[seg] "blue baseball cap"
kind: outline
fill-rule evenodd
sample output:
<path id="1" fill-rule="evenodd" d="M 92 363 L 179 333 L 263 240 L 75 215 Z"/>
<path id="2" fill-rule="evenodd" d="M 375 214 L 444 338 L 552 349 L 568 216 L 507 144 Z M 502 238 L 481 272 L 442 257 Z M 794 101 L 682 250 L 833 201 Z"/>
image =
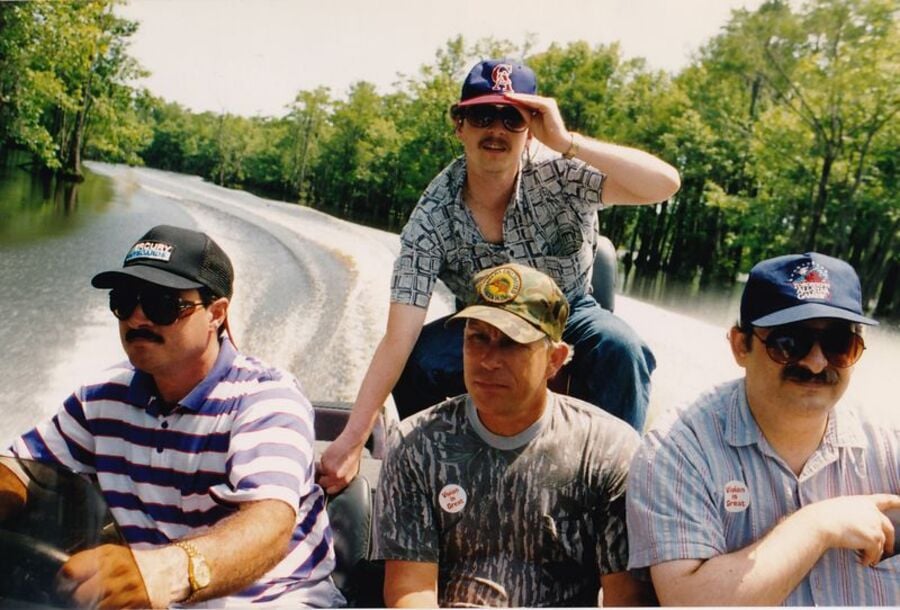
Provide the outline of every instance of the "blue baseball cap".
<path id="1" fill-rule="evenodd" d="M 506 97 L 506 93 L 516 93 L 535 94 L 537 90 L 536 76 L 532 70 L 523 64 L 510 59 L 501 59 L 497 60 L 486 60 L 478 63 L 471 69 L 463 84 L 460 100 L 457 106 L 461 107 L 480 104 L 497 104 L 518 105 Z"/>
<path id="2" fill-rule="evenodd" d="M 863 315 L 860 281 L 853 267 L 840 259 L 814 252 L 776 257 L 760 262 L 752 268 L 742 295 L 740 311 L 740 323 L 763 327 L 777 326 L 817 318 L 834 318 L 875 326 L 878 322 Z"/>

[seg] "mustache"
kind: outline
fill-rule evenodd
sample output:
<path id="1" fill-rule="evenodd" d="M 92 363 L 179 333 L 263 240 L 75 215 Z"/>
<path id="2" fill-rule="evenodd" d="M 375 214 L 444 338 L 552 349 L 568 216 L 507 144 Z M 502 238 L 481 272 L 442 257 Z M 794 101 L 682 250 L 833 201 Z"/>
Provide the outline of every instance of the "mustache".
<path id="1" fill-rule="evenodd" d="M 824 385 L 834 385 L 838 383 L 839 379 L 837 372 L 829 366 L 818 373 L 814 373 L 805 367 L 797 365 L 789 365 L 784 367 L 782 374 L 782 379 L 787 380 L 791 380 L 805 383 L 809 382 L 820 383 Z"/>
<path id="2" fill-rule="evenodd" d="M 489 135 L 482 138 L 479 142 L 479 146 L 481 146 L 489 144 L 497 146 L 509 147 L 509 143 L 504 139 L 495 136 Z"/>
<path id="3" fill-rule="evenodd" d="M 163 337 L 145 328 L 138 328 L 136 329 L 129 329 L 125 335 L 125 341 L 129 342 L 140 339 L 145 339 L 162 344 L 164 341 Z"/>

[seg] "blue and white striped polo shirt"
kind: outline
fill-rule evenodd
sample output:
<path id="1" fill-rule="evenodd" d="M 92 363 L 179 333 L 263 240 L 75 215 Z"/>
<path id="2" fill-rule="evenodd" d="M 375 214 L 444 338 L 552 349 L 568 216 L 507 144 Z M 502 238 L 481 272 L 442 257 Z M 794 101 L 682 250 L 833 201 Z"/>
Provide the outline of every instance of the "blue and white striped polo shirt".
<path id="1" fill-rule="evenodd" d="M 287 556 L 247 590 L 212 602 L 209 607 L 277 605 L 334 606 L 343 600 L 330 578 L 335 562 L 323 491 L 314 481 L 314 440 L 313 411 L 294 376 L 239 353 L 225 338 L 213 370 L 167 415 L 161 412 L 152 377 L 125 362 L 106 371 L 69 397 L 57 414 L 16 440 L 11 449 L 16 456 L 60 464 L 80 473 L 96 473 L 101 490 L 128 543 L 135 549 L 154 548 L 188 536 L 197 536 L 236 510 L 235 504 L 268 499 L 281 499 L 296 510 L 296 525 Z"/>
<path id="2" fill-rule="evenodd" d="M 743 378 L 719 386 L 682 412 L 671 412 L 646 435 L 629 471 L 627 520 L 630 552 L 629 568 L 641 568 L 679 559 L 706 559 L 740 550 L 768 533 L 779 521 L 806 505 L 837 496 L 880 493 L 900 494 L 900 431 L 889 422 L 882 425 L 864 421 L 847 405 L 839 403 L 833 410 L 820 446 L 807 462 L 798 478 L 767 443 L 747 404 Z M 884 559 L 874 567 L 862 566 L 853 550 L 830 549 L 822 556 L 809 573 L 784 601 L 786 605 L 840 605 L 847 606 L 900 605 L 900 554 Z"/>

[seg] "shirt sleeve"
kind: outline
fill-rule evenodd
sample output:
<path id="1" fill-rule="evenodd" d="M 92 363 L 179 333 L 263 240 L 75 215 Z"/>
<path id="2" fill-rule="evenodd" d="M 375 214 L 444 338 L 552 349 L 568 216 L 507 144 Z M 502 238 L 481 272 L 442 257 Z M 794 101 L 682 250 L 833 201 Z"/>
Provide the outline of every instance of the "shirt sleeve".
<path id="1" fill-rule="evenodd" d="M 706 483 L 712 476 L 706 467 L 700 440 L 687 434 L 668 433 L 664 436 L 654 432 L 649 432 L 630 466 L 627 514 L 630 553 L 629 568 L 642 568 L 677 559 L 706 559 L 724 553 L 726 548 L 720 512 L 716 508 Z"/>
<path id="2" fill-rule="evenodd" d="M 540 165 L 537 169 L 537 177 L 541 189 L 545 190 L 543 195 L 563 202 L 580 214 L 595 213 L 604 208 L 601 197 L 606 175 L 595 168 L 579 160 L 568 160 L 561 157 Z"/>
<path id="3" fill-rule="evenodd" d="M 439 563 L 439 544 L 432 495 L 428 491 L 429 487 L 419 466 L 422 461 L 416 458 L 416 452 L 409 441 L 409 437 L 403 437 L 395 427 L 387 456 L 382 465 L 376 499 L 376 514 L 378 518 L 378 534 L 376 540 L 376 556 L 380 559 Z"/>
<path id="4" fill-rule="evenodd" d="M 314 489 L 314 431 L 312 406 L 300 391 L 295 380 L 287 376 L 279 380 L 267 382 L 257 391 L 243 399 L 248 403 L 243 405 L 233 422 L 226 465 L 227 482 L 210 488 L 210 493 L 216 501 L 227 504 L 273 499 L 282 500 L 298 512 L 301 500 Z"/>
<path id="5" fill-rule="evenodd" d="M 58 412 L 52 417 L 45 420 L 13 442 L 6 453 L 24 459 L 31 459 L 39 462 L 60 465 L 72 471 L 84 474 L 95 474 L 95 442 L 84 409 L 84 396 L 85 388 L 81 388 L 66 399 Z"/>
<path id="6" fill-rule="evenodd" d="M 428 200 L 423 198 L 413 211 L 400 236 L 401 245 L 400 252 L 394 263 L 391 285 L 391 302 L 427 308 L 436 282 L 444 261 L 444 251 L 439 233 L 429 212 Z"/>

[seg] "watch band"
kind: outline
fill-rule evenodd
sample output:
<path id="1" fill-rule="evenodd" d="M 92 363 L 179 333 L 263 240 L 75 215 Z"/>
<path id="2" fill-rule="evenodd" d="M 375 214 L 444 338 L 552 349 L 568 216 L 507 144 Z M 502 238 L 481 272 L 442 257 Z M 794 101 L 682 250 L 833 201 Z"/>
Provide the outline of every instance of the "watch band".
<path id="1" fill-rule="evenodd" d="M 181 601 L 185 603 L 192 603 L 196 594 L 205 588 L 209 585 L 209 570 L 205 558 L 195 546 L 189 542 L 183 540 L 175 542 L 175 545 L 184 550 L 188 557 L 188 577 L 190 588 L 190 592 L 187 598 Z M 198 568 L 205 571 L 202 576 L 197 573 Z"/>

